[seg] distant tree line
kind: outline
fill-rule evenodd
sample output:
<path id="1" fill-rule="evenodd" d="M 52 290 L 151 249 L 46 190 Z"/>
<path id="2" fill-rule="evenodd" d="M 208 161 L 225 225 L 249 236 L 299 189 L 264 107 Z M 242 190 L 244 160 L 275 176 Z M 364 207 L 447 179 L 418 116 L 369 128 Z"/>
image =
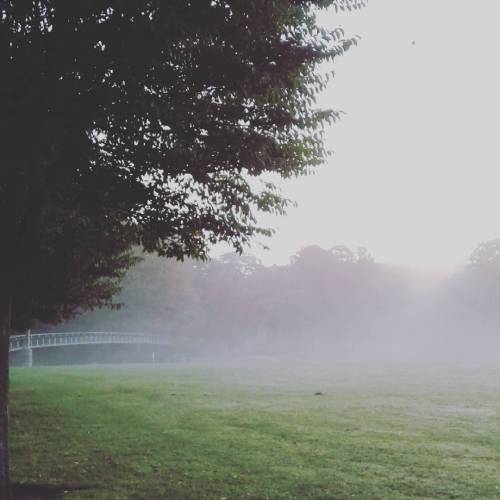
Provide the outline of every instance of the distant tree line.
<path id="1" fill-rule="evenodd" d="M 58 328 L 71 330 L 144 331 L 170 336 L 179 348 L 192 352 L 221 353 L 310 353 L 345 352 L 364 350 L 388 352 L 404 348 L 408 352 L 430 352 L 434 349 L 457 351 L 466 338 L 477 347 L 500 335 L 497 331 L 500 317 L 500 239 L 478 245 L 464 270 L 422 287 L 423 278 L 406 269 L 377 263 L 364 247 L 354 251 L 344 246 L 323 249 L 317 246 L 306 247 L 293 256 L 287 265 L 264 266 L 252 255 L 227 254 L 207 262 L 187 261 L 183 263 L 148 255 L 126 275 L 122 292 L 118 299 L 124 305 L 118 310 L 97 310 L 80 316 Z"/>
<path id="2" fill-rule="evenodd" d="M 437 349 L 452 352 L 471 345 L 478 349 L 500 336 L 500 239 L 480 244 L 472 254 L 467 266 L 453 274 L 426 284 L 423 276 L 409 270 L 375 262 L 365 247 L 354 251 L 344 246 L 323 249 L 318 246 L 309 246 L 296 253 L 286 265 L 264 266 L 252 255 L 227 254 L 207 262 L 166 260 L 149 254 L 126 275 L 122 292 L 117 299 L 123 306 L 117 310 L 102 309 L 84 313 L 68 323 L 59 326 L 59 330 L 83 330 L 149 332 L 170 337 L 179 349 L 195 353 L 313 353 L 324 354 L 338 352 L 403 350 L 422 354 Z"/>

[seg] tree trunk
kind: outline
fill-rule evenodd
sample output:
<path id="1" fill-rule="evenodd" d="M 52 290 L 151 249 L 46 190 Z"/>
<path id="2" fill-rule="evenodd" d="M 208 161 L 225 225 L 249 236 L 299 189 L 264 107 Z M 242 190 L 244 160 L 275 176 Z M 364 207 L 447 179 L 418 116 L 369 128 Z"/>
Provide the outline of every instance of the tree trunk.
<path id="1" fill-rule="evenodd" d="M 9 425 L 8 405 L 9 385 L 9 342 L 10 326 L 11 306 L 9 302 L 6 304 L 0 304 L 0 499 L 11 500 L 12 498 L 10 483 L 9 466 L 8 431 Z"/>

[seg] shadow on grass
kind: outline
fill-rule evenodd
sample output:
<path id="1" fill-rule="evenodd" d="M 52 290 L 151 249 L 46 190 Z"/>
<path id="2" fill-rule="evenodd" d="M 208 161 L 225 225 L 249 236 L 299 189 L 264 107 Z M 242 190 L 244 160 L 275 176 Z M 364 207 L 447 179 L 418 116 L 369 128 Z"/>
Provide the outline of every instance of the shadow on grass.
<path id="1" fill-rule="evenodd" d="M 30 484 L 12 484 L 13 500 L 55 500 L 63 497 L 66 492 L 81 490 L 84 488 L 65 485 L 61 486 L 54 486 Z"/>

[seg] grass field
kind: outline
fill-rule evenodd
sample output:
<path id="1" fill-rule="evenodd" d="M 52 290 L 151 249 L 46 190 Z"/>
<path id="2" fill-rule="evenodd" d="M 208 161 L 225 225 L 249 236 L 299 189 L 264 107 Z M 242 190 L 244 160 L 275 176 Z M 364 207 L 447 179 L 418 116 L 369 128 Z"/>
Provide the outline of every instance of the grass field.
<path id="1" fill-rule="evenodd" d="M 500 498 L 500 366 L 429 366 L 286 363 L 263 361 L 196 363 L 149 366 L 136 365 L 93 367 L 13 369 L 12 378 L 12 442 L 13 480 L 19 483 L 62 486 L 69 490 L 65 499 L 127 499 L 340 498 Z"/>

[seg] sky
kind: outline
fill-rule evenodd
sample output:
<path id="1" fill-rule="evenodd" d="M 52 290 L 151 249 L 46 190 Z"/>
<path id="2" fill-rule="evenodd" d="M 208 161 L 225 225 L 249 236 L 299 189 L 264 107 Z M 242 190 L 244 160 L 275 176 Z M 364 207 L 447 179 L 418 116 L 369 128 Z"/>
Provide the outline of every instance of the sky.
<path id="1" fill-rule="evenodd" d="M 500 2 L 495 0 L 370 0 L 367 9 L 346 14 L 322 13 L 320 22 L 328 27 L 343 26 L 347 33 L 360 34 L 361 43 L 335 62 L 336 77 L 321 97 L 320 104 L 346 113 L 340 122 L 327 131 L 326 146 L 335 153 L 315 175 L 279 183 L 285 196 L 295 200 L 299 207 L 289 210 L 287 217 L 261 216 L 260 221 L 277 229 L 276 235 L 265 242 L 271 249 L 263 252 L 257 242 L 250 250 L 266 264 L 283 264 L 302 247 L 313 244 L 328 248 L 334 245 L 366 246 L 378 262 L 425 268 L 451 268 L 463 265 L 478 242 L 500 237 L 500 141 L 498 136 L 500 115 L 500 33 L 497 26 L 500 15 Z"/>

